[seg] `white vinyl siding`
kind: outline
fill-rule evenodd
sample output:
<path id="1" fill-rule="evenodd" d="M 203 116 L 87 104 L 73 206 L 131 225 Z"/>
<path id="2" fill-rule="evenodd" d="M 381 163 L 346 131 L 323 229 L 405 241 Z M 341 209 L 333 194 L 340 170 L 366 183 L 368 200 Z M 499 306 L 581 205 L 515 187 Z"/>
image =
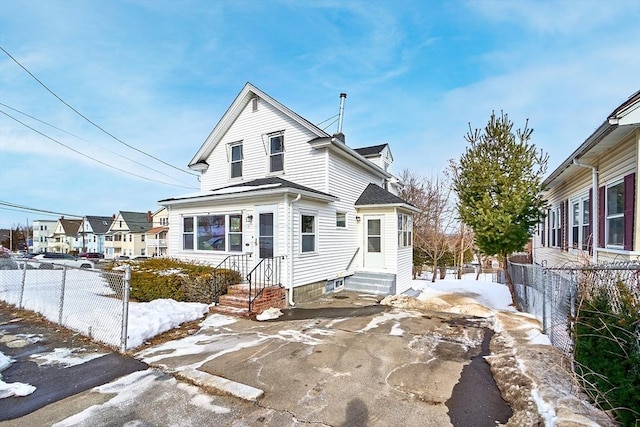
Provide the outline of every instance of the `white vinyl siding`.
<path id="1" fill-rule="evenodd" d="M 284 136 L 284 173 L 276 174 L 284 179 L 312 188 L 323 191 L 326 173 L 324 161 L 324 151 L 311 148 L 308 142 L 316 136 L 311 132 L 266 102 L 260 102 L 260 108 L 254 113 L 250 101 L 206 160 L 209 166 L 206 172 L 201 176 L 201 190 L 209 190 L 226 186 L 230 180 L 229 167 L 223 168 L 219 166 L 229 163 L 230 156 L 227 152 L 230 144 L 242 141 L 242 181 L 248 181 L 269 176 L 269 134 L 282 131 Z"/>

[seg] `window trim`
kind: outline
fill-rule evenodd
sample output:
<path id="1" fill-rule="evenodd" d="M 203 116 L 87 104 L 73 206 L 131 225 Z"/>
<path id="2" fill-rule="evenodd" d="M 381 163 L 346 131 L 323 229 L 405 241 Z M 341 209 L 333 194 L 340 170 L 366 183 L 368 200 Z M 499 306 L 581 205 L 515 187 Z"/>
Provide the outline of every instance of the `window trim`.
<path id="1" fill-rule="evenodd" d="M 578 251 L 580 252 L 589 250 L 589 239 L 591 236 L 589 233 L 589 227 L 592 219 L 590 198 L 589 197 L 589 193 L 583 193 L 574 197 L 569 200 L 569 234 L 568 238 L 570 251 Z M 577 203 L 578 207 L 578 224 L 575 224 L 574 208 Z M 578 234 L 577 242 L 573 240 L 576 226 Z M 585 205 L 586 203 L 588 216 L 585 223 Z"/>
<path id="2" fill-rule="evenodd" d="M 318 254 L 318 239 L 319 235 L 318 218 L 318 212 L 312 211 L 300 211 L 299 216 L 299 229 L 300 233 L 299 240 L 299 251 L 298 251 L 300 255 L 314 255 Z M 313 251 L 303 251 L 303 236 L 314 236 L 313 240 L 314 244 Z M 302 226 L 303 228 L 303 217 L 313 217 L 313 232 L 304 232 Z"/>
<path id="3" fill-rule="evenodd" d="M 604 216 L 605 224 L 605 248 L 620 249 L 624 249 L 624 213 L 625 209 L 624 202 L 624 194 L 625 190 L 624 185 L 624 179 L 618 179 L 605 186 Z M 622 208 L 620 213 L 610 215 L 608 211 L 609 203 L 609 188 L 620 186 L 622 197 Z M 609 243 L 610 231 L 610 220 L 620 219 L 622 222 L 622 226 L 621 235 L 622 241 L 620 245 Z"/>
<path id="4" fill-rule="evenodd" d="M 244 168 L 244 154 L 243 141 L 236 141 L 228 145 L 228 149 L 229 157 L 228 155 L 229 163 L 229 179 L 234 180 L 238 180 L 243 178 Z M 233 158 L 234 148 L 240 148 L 240 160 L 234 160 Z M 236 176 L 233 175 L 233 168 L 235 164 L 240 164 L 240 174 Z"/>
<path id="5" fill-rule="evenodd" d="M 268 145 L 267 168 L 268 174 L 283 174 L 285 170 L 284 152 L 285 154 L 284 132 L 279 132 L 272 133 L 267 135 L 268 141 L 267 140 Z M 282 168 L 278 170 L 272 170 L 272 158 L 277 156 L 282 156 Z M 281 139 L 281 151 L 277 152 L 276 153 L 272 152 L 272 139 L 279 138 Z"/>
<path id="6" fill-rule="evenodd" d="M 348 227 L 347 218 L 348 216 L 346 212 L 342 211 L 336 211 L 336 229 L 347 229 Z M 344 225 L 339 225 L 339 221 L 338 216 L 341 215 L 344 217 Z"/>
<path id="7" fill-rule="evenodd" d="M 561 232 L 562 228 L 561 219 L 561 209 L 559 204 L 553 206 L 550 210 L 550 218 L 549 231 L 550 235 L 549 242 L 549 247 L 554 248 L 562 248 L 562 241 Z"/>
<path id="8" fill-rule="evenodd" d="M 232 212 L 228 213 L 215 213 L 184 215 L 182 223 L 182 251 L 196 252 L 199 253 L 238 254 L 243 252 L 244 240 L 244 235 L 245 229 L 243 216 L 241 212 Z M 224 249 L 199 249 L 198 223 L 198 219 L 204 217 L 224 217 Z M 238 250 L 231 250 L 231 235 L 240 235 L 240 245 Z M 240 231 L 231 231 L 231 217 L 239 217 Z M 184 232 L 184 220 L 188 218 L 192 218 L 192 231 L 188 232 Z M 192 235 L 192 248 L 185 248 L 185 235 Z"/>
<path id="9" fill-rule="evenodd" d="M 412 247 L 413 229 L 413 221 L 412 215 L 404 213 L 397 213 L 398 227 L 398 238 L 397 240 L 398 248 L 408 248 Z"/>

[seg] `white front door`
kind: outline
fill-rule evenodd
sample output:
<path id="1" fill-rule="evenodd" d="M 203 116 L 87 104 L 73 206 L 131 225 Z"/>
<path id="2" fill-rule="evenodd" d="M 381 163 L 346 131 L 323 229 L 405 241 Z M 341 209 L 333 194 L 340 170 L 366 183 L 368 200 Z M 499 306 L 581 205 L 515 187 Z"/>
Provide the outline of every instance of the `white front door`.
<path id="1" fill-rule="evenodd" d="M 274 206 L 261 206 L 256 208 L 255 233 L 257 237 L 256 248 L 256 263 L 260 262 L 261 259 L 266 258 L 270 258 L 276 255 L 277 249 L 277 206 L 273 205 Z"/>
<path id="2" fill-rule="evenodd" d="M 365 253 L 364 260 L 364 267 L 371 268 L 382 269 L 385 267 L 384 246 L 384 238 L 383 234 L 384 228 L 384 216 L 364 216 L 364 235 L 365 239 L 364 244 Z"/>

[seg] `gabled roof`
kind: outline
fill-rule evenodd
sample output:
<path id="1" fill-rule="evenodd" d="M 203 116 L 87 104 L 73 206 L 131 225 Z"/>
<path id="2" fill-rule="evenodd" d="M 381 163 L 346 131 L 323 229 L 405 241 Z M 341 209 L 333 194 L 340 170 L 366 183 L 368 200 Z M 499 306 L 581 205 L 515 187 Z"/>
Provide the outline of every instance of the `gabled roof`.
<path id="1" fill-rule="evenodd" d="M 61 224 L 64 234 L 68 236 L 76 235 L 79 229 L 82 222 L 82 220 L 71 220 L 62 218 L 57 221 Z"/>
<path id="2" fill-rule="evenodd" d="M 370 183 L 365 189 L 355 203 L 355 207 L 372 206 L 384 206 L 382 205 L 400 206 L 418 213 L 419 209 L 401 198 L 395 195 L 375 184 Z"/>
<path id="3" fill-rule="evenodd" d="M 605 121 L 563 162 L 544 180 L 543 185 L 548 186 L 566 172 L 570 172 L 575 169 L 581 167 L 574 163 L 579 162 L 588 165 L 600 155 L 613 147 L 625 138 L 632 132 L 640 127 L 640 91 L 637 91 L 619 106 L 614 109 L 612 113 L 608 115 Z"/>
<path id="4" fill-rule="evenodd" d="M 265 195 L 291 193 L 292 194 L 303 194 L 308 197 L 328 201 L 332 201 L 337 200 L 337 197 L 331 195 L 314 189 L 285 180 L 279 177 L 266 177 L 207 191 L 197 193 L 193 193 L 162 200 L 158 203 L 170 205 L 170 202 L 177 202 L 198 201 L 206 199 L 225 199 L 241 197 L 245 197 L 249 195 Z"/>
<path id="5" fill-rule="evenodd" d="M 150 229 L 145 232 L 148 234 L 156 234 L 160 233 L 164 231 L 168 231 L 169 227 L 167 226 L 159 226 Z"/>
<path id="6" fill-rule="evenodd" d="M 373 155 L 378 155 L 389 145 L 386 143 L 382 144 L 373 146 L 358 148 L 354 149 L 357 153 L 365 157 Z"/>
<path id="7" fill-rule="evenodd" d="M 127 226 L 130 232 L 135 233 L 139 233 L 144 232 L 148 230 L 153 227 L 152 221 L 148 221 L 148 213 L 140 212 L 120 211 L 120 215 Z"/>
<path id="8" fill-rule="evenodd" d="M 108 230 L 113 220 L 113 217 L 103 216 L 86 216 L 85 219 L 90 224 L 92 232 L 95 234 L 105 234 Z"/>
<path id="9" fill-rule="evenodd" d="M 189 168 L 198 169 L 197 164 L 204 162 L 246 106 L 254 97 L 258 97 L 271 105 L 307 129 L 318 137 L 327 138 L 331 136 L 327 133 L 285 106 L 248 82 L 247 82 L 225 113 L 219 121 L 189 164 Z"/>

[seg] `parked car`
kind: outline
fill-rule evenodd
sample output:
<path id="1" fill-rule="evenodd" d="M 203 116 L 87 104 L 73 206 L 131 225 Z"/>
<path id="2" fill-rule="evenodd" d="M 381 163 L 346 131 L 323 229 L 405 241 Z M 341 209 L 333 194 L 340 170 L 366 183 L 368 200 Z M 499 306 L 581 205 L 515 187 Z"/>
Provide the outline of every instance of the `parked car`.
<path id="1" fill-rule="evenodd" d="M 94 262 L 86 259 L 80 259 L 71 255 L 63 253 L 45 253 L 43 254 L 37 255 L 31 260 L 37 262 L 36 268 L 45 269 L 50 269 L 56 266 L 67 266 L 79 268 L 95 268 Z"/>
<path id="2" fill-rule="evenodd" d="M 15 270 L 19 268 L 19 265 L 12 258 L 3 256 L 1 257 L 0 258 L 0 270 Z"/>
<path id="3" fill-rule="evenodd" d="M 97 260 L 104 259 L 104 255 L 100 253 L 94 252 L 87 252 L 83 253 L 81 253 L 77 256 L 80 258 L 85 259 Z"/>
<path id="4" fill-rule="evenodd" d="M 131 258 L 129 256 L 121 255 L 115 258 L 114 257 L 114 261 L 127 261 Z"/>

